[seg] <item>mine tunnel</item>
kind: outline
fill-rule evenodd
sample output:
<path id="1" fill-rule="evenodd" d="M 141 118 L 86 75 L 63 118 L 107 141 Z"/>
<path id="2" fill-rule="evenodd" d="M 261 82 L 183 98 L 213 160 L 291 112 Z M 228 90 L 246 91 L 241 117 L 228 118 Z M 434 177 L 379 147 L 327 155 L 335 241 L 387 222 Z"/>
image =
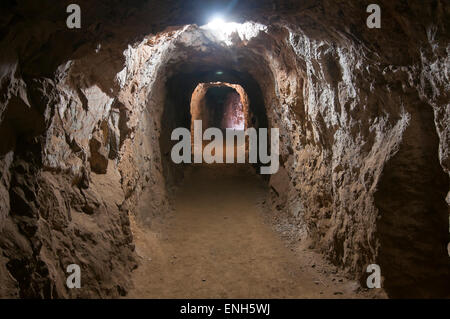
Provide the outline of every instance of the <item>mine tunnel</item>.
<path id="1" fill-rule="evenodd" d="M 244 130 L 245 127 L 244 122 L 245 118 L 242 101 L 238 92 L 233 88 L 225 86 L 210 87 L 199 103 L 198 110 L 199 114 L 196 118 L 203 121 L 204 127 L 215 127 L 224 130 L 228 128 L 239 130 Z M 194 112 L 192 105 L 191 107 L 191 113 Z"/>
<path id="2" fill-rule="evenodd" d="M 438 1 L 403 4 L 379 0 L 383 19 L 380 28 L 365 21 L 371 17 L 366 1 L 276 0 L 207 1 L 78 1 L 72 14 L 67 1 L 2 1 L 0 75 L 0 298 L 450 298 L 449 174 L 450 168 L 448 54 L 448 2 Z M 75 289 L 68 284 L 68 267 L 78 267 L 83 280 Z M 242 132 L 245 155 L 239 163 L 238 144 L 226 145 L 228 135 L 237 143 Z M 203 124 L 196 138 L 195 122 Z M 200 155 L 196 158 L 195 151 L 198 136 Z"/>

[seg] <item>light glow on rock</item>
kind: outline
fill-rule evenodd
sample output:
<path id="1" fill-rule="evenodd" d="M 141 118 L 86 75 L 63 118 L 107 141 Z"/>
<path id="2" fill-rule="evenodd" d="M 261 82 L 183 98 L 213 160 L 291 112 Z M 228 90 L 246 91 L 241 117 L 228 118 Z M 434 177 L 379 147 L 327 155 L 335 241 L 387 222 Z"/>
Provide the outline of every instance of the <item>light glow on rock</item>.
<path id="1" fill-rule="evenodd" d="M 223 18 L 219 16 L 216 16 L 207 24 L 208 28 L 213 29 L 222 29 L 220 28 L 226 27 L 227 24 Z"/>
<path id="2" fill-rule="evenodd" d="M 223 17 L 216 16 L 207 24 L 201 27 L 203 30 L 208 30 L 215 40 L 219 42 L 224 42 L 228 46 L 233 44 L 232 38 L 237 39 L 233 36 L 237 35 L 241 41 L 248 41 L 257 36 L 261 32 L 267 32 L 267 27 L 261 24 L 252 22 L 239 23 L 233 22 L 227 22 Z"/>

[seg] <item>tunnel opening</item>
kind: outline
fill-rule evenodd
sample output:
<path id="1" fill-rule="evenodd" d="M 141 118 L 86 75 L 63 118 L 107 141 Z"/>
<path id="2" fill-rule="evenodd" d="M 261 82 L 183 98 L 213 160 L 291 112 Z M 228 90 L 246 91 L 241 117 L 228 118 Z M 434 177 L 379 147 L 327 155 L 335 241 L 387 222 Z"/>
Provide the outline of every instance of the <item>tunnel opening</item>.
<path id="1" fill-rule="evenodd" d="M 191 132 L 191 141 L 193 141 L 193 127 L 195 119 L 207 123 L 202 126 L 203 131 L 210 127 L 215 127 L 225 131 L 229 129 L 240 131 L 252 127 L 256 129 L 261 128 L 268 128 L 268 120 L 262 91 L 257 81 L 249 73 L 229 69 L 214 65 L 190 65 L 182 64 L 175 68 L 184 72 L 176 72 L 166 81 L 166 90 L 163 113 L 161 119 L 162 126 L 159 141 L 162 155 L 163 173 L 168 189 L 175 189 L 183 179 L 184 171 L 190 164 L 174 164 L 170 156 L 172 147 L 177 143 L 171 139 L 171 132 L 178 127 L 188 128 Z M 258 162 L 252 165 L 255 170 L 262 165 Z M 248 150 L 247 138 L 244 146 Z M 226 155 L 226 149 L 222 154 Z"/>
<path id="2" fill-rule="evenodd" d="M 248 126 L 249 120 L 249 112 L 248 108 L 249 102 L 248 97 L 245 91 L 240 85 L 220 82 L 214 83 L 200 83 L 193 92 L 191 100 L 191 132 L 193 135 L 193 126 L 195 120 L 202 120 L 204 130 L 210 127 L 218 128 L 222 130 L 231 129 L 244 131 Z"/>
<path id="3" fill-rule="evenodd" d="M 233 152 L 235 161 L 239 150 L 246 152 L 245 157 L 248 158 L 248 138 L 241 140 L 236 136 L 234 138 L 233 148 L 227 149 L 227 131 L 232 130 L 243 135 L 249 124 L 249 98 L 243 87 L 238 84 L 234 84 L 223 82 L 213 82 L 209 83 L 201 83 L 197 86 L 192 95 L 190 107 L 191 111 L 191 143 L 192 157 L 194 160 L 195 144 L 195 125 L 202 125 L 202 136 L 208 128 L 219 129 L 224 137 L 222 141 L 223 145 L 221 151 L 214 147 L 209 154 L 215 156 L 218 151 L 223 154 L 222 161 L 225 162 L 228 153 Z M 208 148 L 209 140 L 203 140 L 202 145 L 202 151 Z"/>

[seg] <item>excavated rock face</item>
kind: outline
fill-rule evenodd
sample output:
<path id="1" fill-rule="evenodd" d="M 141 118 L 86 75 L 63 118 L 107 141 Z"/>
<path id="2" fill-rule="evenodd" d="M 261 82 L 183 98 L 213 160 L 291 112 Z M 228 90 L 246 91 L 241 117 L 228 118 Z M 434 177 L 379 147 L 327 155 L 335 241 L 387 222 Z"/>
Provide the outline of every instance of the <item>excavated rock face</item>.
<path id="1" fill-rule="evenodd" d="M 130 284 L 129 275 L 135 264 L 128 214 L 134 214 L 145 224 L 170 212 L 172 189 L 182 178 L 183 168 L 170 162 L 170 134 L 175 127 L 191 127 L 190 103 L 192 94 L 199 83 L 224 82 L 240 85 L 248 96 L 249 126 L 280 128 L 280 171 L 269 178 L 274 214 L 282 209 L 305 245 L 319 249 L 351 276 L 364 280 L 367 264 L 380 264 L 386 290 L 392 297 L 448 296 L 449 259 L 446 249 L 449 238 L 450 107 L 449 100 L 449 8 L 443 0 L 426 3 L 379 1 L 382 11 L 382 29 L 366 28 L 366 1 L 239 1 L 228 13 L 240 26 L 232 32 L 220 32 L 202 26 L 209 9 L 198 1 L 164 2 L 77 1 L 82 9 L 82 30 L 69 30 L 65 25 L 67 3 L 25 1 L 5 2 L 1 24 L 0 113 L 0 232 L 0 296 L 43 297 L 114 297 L 126 294 Z M 66 289 L 66 267 L 73 263 L 81 265 L 84 289 Z M 224 8 L 213 1 L 213 8 Z"/>

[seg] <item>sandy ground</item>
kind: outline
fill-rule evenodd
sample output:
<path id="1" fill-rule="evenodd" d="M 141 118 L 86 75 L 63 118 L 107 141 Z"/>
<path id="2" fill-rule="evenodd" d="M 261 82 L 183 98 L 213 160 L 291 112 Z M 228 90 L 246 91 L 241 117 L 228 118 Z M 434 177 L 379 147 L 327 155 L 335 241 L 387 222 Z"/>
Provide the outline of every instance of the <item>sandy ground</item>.
<path id="1" fill-rule="evenodd" d="M 138 225 L 133 218 L 131 222 L 140 264 L 133 274 L 134 289 L 130 291 L 129 298 L 372 298 L 381 295 L 359 288 L 358 284 L 345 278 L 332 266 L 327 263 L 316 252 L 287 244 L 264 219 L 262 212 L 262 203 L 268 190 L 260 177 L 253 173 L 244 165 L 236 166 L 192 166 L 183 184 L 176 193 L 174 214 L 148 229 Z"/>

